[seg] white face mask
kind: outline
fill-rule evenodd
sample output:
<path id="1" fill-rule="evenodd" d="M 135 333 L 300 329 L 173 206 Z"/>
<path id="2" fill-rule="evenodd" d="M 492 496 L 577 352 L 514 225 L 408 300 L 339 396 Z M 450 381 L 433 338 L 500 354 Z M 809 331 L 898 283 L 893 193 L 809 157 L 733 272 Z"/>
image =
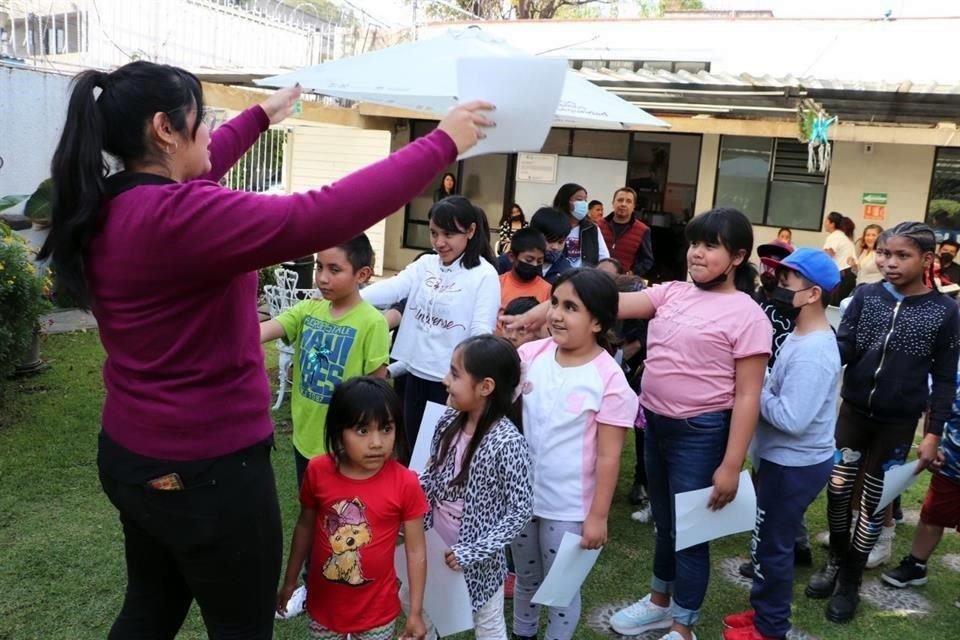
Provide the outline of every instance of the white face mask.
<path id="1" fill-rule="evenodd" d="M 588 212 L 588 203 L 584 200 L 574 201 L 574 204 L 572 214 L 577 220 L 583 220 L 587 216 Z"/>

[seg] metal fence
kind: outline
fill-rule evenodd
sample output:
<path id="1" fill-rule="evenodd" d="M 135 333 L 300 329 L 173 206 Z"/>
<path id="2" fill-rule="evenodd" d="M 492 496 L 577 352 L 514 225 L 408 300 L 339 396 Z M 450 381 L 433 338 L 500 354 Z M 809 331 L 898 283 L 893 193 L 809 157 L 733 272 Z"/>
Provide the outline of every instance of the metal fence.
<path id="1" fill-rule="evenodd" d="M 286 166 L 287 144 L 292 130 L 284 127 L 275 127 L 267 130 L 250 149 L 231 169 L 221 182 L 225 186 L 237 190 L 265 193 L 284 193 L 288 191 Z"/>
<path id="2" fill-rule="evenodd" d="M 26 59 L 36 64 L 106 68 L 141 59 L 198 69 L 254 69 L 296 67 L 321 63 L 342 55 L 344 28 L 323 20 L 307 2 L 295 7 L 274 0 L 0 0 L 0 14 L 6 13 L 9 19 L 0 25 L 0 55 Z"/>

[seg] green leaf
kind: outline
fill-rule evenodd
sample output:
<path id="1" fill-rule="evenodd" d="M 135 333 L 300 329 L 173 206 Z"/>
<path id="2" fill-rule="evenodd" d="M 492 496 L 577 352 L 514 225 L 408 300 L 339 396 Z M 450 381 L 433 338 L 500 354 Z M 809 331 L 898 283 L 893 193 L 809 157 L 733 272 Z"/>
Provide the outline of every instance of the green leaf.
<path id="1" fill-rule="evenodd" d="M 27 195 L 9 195 L 0 197 L 0 211 L 10 208 L 16 205 L 30 196 Z"/>
<path id="2" fill-rule="evenodd" d="M 50 221 L 52 216 L 52 200 L 53 196 L 52 187 L 52 179 L 48 178 L 41 183 L 36 190 L 30 197 L 25 206 L 24 215 L 28 218 L 34 221 Z"/>

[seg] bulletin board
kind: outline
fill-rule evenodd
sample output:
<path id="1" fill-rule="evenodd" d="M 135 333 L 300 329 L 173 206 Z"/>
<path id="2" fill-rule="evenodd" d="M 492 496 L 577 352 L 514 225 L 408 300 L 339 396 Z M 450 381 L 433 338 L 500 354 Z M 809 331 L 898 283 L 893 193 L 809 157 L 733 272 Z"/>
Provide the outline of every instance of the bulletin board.
<path id="1" fill-rule="evenodd" d="M 559 187 L 566 183 L 571 182 L 582 185 L 588 191 L 588 200 L 599 200 L 604 203 L 605 212 L 610 212 L 614 192 L 625 185 L 627 173 L 627 161 L 622 161 L 561 156 L 558 159 L 555 183 L 516 182 L 515 202 L 519 204 L 529 219 L 538 208 L 551 205 Z"/>

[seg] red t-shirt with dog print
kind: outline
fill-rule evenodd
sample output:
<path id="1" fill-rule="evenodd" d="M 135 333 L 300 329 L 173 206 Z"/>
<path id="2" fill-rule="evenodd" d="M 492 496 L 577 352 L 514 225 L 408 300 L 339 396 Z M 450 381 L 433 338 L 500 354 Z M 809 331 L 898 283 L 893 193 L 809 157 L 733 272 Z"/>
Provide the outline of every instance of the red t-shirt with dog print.
<path id="1" fill-rule="evenodd" d="M 401 611 L 394 562 L 395 545 L 403 522 L 422 517 L 430 510 L 416 474 L 393 460 L 388 460 L 377 474 L 365 480 L 350 479 L 339 472 L 331 455 L 321 455 L 310 460 L 300 491 L 300 503 L 306 508 L 316 509 L 317 515 L 307 584 L 307 609 L 310 617 L 323 626 L 339 633 L 357 633 L 379 627 L 397 618 Z"/>

